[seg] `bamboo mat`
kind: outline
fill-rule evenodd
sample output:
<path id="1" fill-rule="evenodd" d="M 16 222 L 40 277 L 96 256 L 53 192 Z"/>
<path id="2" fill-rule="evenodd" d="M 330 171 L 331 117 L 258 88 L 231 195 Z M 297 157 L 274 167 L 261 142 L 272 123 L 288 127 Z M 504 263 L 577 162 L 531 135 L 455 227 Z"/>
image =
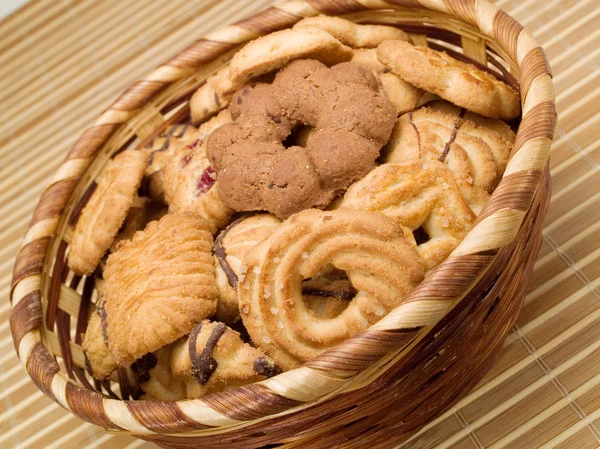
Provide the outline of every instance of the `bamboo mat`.
<path id="1" fill-rule="evenodd" d="M 496 0 L 497 4 L 530 29 L 548 53 L 555 76 L 559 122 L 551 157 L 553 196 L 544 231 L 544 242 L 522 314 L 499 359 L 481 384 L 452 410 L 401 447 L 406 448 L 600 448 L 600 115 L 597 111 L 600 100 L 600 0 Z M 271 0 L 36 0 L 0 23 L 0 241 L 0 296 L 7 299 L 14 257 L 36 201 L 75 139 L 122 90 L 158 64 L 217 26 L 234 21 L 267 7 Z M 22 369 L 14 353 L 8 322 L 9 306 L 7 301 L 0 303 L 0 448 L 149 448 L 153 446 L 130 437 L 110 435 L 73 417 L 39 392 Z"/>

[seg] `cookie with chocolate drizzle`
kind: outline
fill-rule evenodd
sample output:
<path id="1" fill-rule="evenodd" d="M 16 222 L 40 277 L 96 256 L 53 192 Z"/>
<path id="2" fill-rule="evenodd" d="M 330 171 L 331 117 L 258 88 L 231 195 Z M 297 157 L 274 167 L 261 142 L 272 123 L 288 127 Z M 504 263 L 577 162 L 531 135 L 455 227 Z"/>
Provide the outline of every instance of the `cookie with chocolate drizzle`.
<path id="1" fill-rule="evenodd" d="M 207 394 L 225 390 L 266 379 L 280 373 L 279 369 L 272 360 L 261 351 L 242 341 L 239 334 L 222 323 L 204 320 L 195 327 L 187 339 L 182 340 L 175 345 L 172 355 L 170 369 L 174 376 L 185 383 L 187 399 L 198 398 Z"/>
<path id="2" fill-rule="evenodd" d="M 237 296 L 237 286 L 239 277 L 244 275 L 240 272 L 241 264 L 247 252 L 254 246 L 269 237 L 281 222 L 278 218 L 270 214 L 260 214 L 252 216 L 239 218 L 232 223 L 216 237 L 213 249 L 213 254 L 215 262 L 217 286 L 219 290 L 219 298 L 217 304 L 216 320 L 232 323 L 239 319 L 239 310 Z"/>

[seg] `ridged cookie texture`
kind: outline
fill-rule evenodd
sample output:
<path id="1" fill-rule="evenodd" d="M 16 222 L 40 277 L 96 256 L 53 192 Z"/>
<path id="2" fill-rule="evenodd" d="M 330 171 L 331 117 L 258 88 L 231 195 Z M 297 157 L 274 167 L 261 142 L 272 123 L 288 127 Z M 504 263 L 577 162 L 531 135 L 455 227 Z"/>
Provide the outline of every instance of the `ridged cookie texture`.
<path id="1" fill-rule="evenodd" d="M 245 276 L 239 287 L 240 310 L 242 319 L 254 344 L 269 355 L 283 369 L 291 369 L 370 326 L 400 304 L 423 279 L 423 265 L 414 247 L 404 239 L 403 231 L 395 221 L 380 213 L 350 210 L 320 211 L 312 209 L 298 213 L 281 224 L 269 238 L 253 248 L 246 256 L 242 270 Z M 327 264 L 345 272 L 356 292 L 347 307 L 337 316 L 331 318 L 316 315 L 303 300 L 302 284 L 304 279 L 312 278 Z"/>
<path id="2" fill-rule="evenodd" d="M 338 207 L 343 208 L 376 211 L 393 218 L 407 233 L 415 243 L 424 265 L 425 270 L 430 270 L 447 258 L 472 228 L 475 222 L 476 216 L 465 201 L 450 169 L 439 161 L 413 161 L 396 164 L 384 164 L 373 170 L 366 176 L 349 188 Z"/>
<path id="3" fill-rule="evenodd" d="M 104 295 L 107 325 L 108 347 L 119 364 L 126 367 L 147 353 L 153 352 L 189 333 L 198 322 L 214 314 L 216 307 L 217 293 L 213 260 L 211 254 L 213 239 L 206 221 L 191 211 L 178 214 L 168 214 L 159 220 L 149 224 L 146 229 L 135 234 L 131 241 L 122 242 L 114 253 L 109 256 L 104 274 L 105 280 Z"/>

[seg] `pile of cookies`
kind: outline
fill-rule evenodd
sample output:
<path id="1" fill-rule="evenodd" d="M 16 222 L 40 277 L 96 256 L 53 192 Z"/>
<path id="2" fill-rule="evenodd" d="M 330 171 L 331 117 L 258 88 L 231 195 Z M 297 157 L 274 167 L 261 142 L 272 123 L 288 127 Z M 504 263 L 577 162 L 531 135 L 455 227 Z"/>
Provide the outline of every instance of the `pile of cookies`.
<path id="1" fill-rule="evenodd" d="M 426 47 L 414 46 L 404 32 L 393 27 L 355 24 L 342 19 L 322 16 L 302 20 L 292 28 L 267 35 L 244 46 L 224 69 L 212 76 L 190 99 L 191 123 L 171 125 L 145 147 L 123 150 L 106 165 L 74 228 L 68 254 L 68 265 L 75 274 L 95 277 L 98 296 L 82 342 L 89 371 L 97 380 L 115 379 L 125 373 L 141 399 L 170 400 L 193 398 L 265 379 L 295 367 L 364 330 L 402 303 L 431 270 L 445 260 L 467 234 L 505 171 L 515 135 L 505 120 L 517 119 L 521 111 L 518 93 L 491 73 Z"/>

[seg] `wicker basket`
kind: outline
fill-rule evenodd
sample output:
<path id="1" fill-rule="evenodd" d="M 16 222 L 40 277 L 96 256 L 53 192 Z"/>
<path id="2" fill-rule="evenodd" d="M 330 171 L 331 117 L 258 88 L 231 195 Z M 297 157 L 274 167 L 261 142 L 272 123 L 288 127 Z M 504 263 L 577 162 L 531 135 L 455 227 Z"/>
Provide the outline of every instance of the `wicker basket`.
<path id="1" fill-rule="evenodd" d="M 222 29 L 198 41 L 128 89 L 77 141 L 37 206 L 15 265 L 11 292 L 12 308 L 10 322 L 16 350 L 31 378 L 44 393 L 71 412 L 110 431 L 130 433 L 165 447 L 255 448 L 260 447 L 395 447 L 453 404 L 483 377 L 516 319 L 541 241 L 542 222 L 549 202 L 548 156 L 555 125 L 554 95 L 550 71 L 543 52 L 523 26 L 485 0 L 297 0 L 281 3 L 255 16 Z M 297 369 L 256 384 L 194 400 L 175 402 L 147 402 L 130 400 L 125 376 L 101 383 L 89 377 L 80 343 L 97 296 L 93 277 L 74 276 L 66 266 L 65 257 L 72 227 L 95 185 L 93 181 L 109 158 L 122 149 L 141 146 L 170 124 L 188 120 L 188 100 L 197 87 L 224 64 L 242 44 L 261 35 L 291 26 L 303 17 L 319 14 L 338 15 L 360 23 L 382 23 L 397 26 L 410 33 L 416 43 L 446 50 L 461 58 L 475 62 L 521 90 L 523 114 L 509 165 L 502 180 L 468 237 L 412 294 L 409 300 L 367 331 L 330 350 Z"/>

